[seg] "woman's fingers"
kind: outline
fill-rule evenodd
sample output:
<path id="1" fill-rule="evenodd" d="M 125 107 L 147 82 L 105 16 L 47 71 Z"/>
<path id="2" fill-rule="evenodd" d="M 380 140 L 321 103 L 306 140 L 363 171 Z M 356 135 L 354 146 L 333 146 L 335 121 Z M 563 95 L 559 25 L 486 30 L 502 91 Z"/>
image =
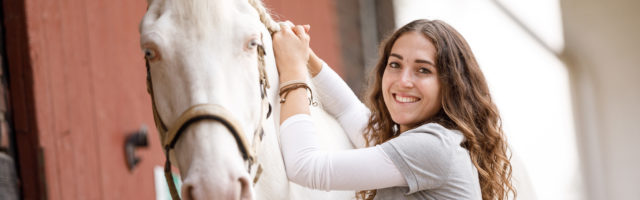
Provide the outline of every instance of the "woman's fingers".
<path id="1" fill-rule="evenodd" d="M 296 25 L 290 21 L 289 20 L 281 22 L 277 23 L 279 24 L 281 28 L 284 28 L 289 27 L 287 28 L 292 29 L 297 26 Z M 310 25 L 306 24 L 307 25 L 302 25 L 304 28 L 305 32 L 308 32 L 310 29 Z"/>
<path id="2" fill-rule="evenodd" d="M 298 25 L 294 27 L 293 26 L 293 30 L 296 35 L 301 36 L 306 33 L 303 27 L 299 25 Z"/>
<path id="3" fill-rule="evenodd" d="M 286 22 L 280 22 L 279 24 L 281 28 L 282 33 L 279 34 L 285 34 L 292 33 L 298 37 L 300 39 L 309 40 L 308 30 L 309 31 L 311 26 L 307 25 L 293 25 L 293 23 L 289 21 L 284 21 Z"/>
<path id="4" fill-rule="evenodd" d="M 284 23 L 290 26 L 290 27 L 294 27 L 295 25 L 295 24 L 288 20 L 284 22 L 282 23 Z"/>
<path id="5" fill-rule="evenodd" d="M 292 28 L 293 26 L 287 23 L 282 22 L 280 23 L 279 24 L 280 28 L 282 29 L 279 29 L 283 32 L 292 32 Z"/>
<path id="6" fill-rule="evenodd" d="M 294 33 L 300 38 L 308 41 L 309 40 L 309 36 L 306 31 L 305 27 L 301 25 L 298 25 L 293 28 Z"/>

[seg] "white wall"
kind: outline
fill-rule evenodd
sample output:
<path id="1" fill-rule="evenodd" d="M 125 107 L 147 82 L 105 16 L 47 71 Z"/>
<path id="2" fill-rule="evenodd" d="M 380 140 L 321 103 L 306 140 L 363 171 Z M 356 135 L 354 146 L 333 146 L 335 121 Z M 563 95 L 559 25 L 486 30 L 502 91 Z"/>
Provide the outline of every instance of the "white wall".
<path id="1" fill-rule="evenodd" d="M 640 131 L 637 127 L 640 123 L 640 14 L 640 2 L 628 0 L 597 1 L 593 0 L 562 0 L 562 6 L 566 43 L 566 56 L 571 69 L 578 135 L 582 157 L 585 161 L 585 177 L 588 181 L 587 187 L 590 199 L 640 199 Z"/>

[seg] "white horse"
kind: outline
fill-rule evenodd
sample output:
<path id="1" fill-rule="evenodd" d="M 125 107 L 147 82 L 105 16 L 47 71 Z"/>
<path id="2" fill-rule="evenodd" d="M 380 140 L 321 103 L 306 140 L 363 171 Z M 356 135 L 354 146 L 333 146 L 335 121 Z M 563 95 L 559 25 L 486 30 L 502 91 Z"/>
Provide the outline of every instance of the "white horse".
<path id="1" fill-rule="evenodd" d="M 336 191 L 328 192 L 308 189 L 288 181 L 286 175 L 278 141 L 279 104 L 277 100 L 278 76 L 273 55 L 270 32 L 278 31 L 278 24 L 273 21 L 259 0 L 147 0 L 148 9 L 140 24 L 141 46 L 147 60 L 148 84 L 154 107 L 154 115 L 163 145 L 168 145 L 165 152 L 178 169 L 183 180 L 182 197 L 186 199 L 354 199 L 355 191 Z M 320 137 L 327 150 L 353 148 L 338 123 L 320 109 L 312 108 L 312 114 L 318 127 L 324 128 Z M 265 80 L 261 80 L 261 67 L 264 67 Z M 262 99 L 261 91 L 264 87 L 267 97 Z M 259 176 L 257 182 L 253 185 L 254 176 Z M 267 119 L 268 110 L 274 111 Z M 259 134 L 262 126 L 265 135 Z"/>

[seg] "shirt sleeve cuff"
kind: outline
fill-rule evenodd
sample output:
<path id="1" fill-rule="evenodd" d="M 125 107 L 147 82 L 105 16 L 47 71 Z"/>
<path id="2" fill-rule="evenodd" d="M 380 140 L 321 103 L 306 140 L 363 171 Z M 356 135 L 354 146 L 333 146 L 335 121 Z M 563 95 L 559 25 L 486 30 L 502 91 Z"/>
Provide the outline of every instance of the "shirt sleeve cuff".
<path id="1" fill-rule="evenodd" d="M 284 121 L 280 126 L 280 130 L 282 131 L 282 130 L 286 129 L 293 124 L 297 123 L 298 122 L 309 121 L 313 121 L 310 115 L 308 114 L 297 114 L 292 116 L 291 116 Z"/>
<path id="2" fill-rule="evenodd" d="M 418 191 L 418 184 L 417 177 L 411 172 L 411 168 L 403 158 L 403 157 L 398 151 L 398 149 L 390 142 L 388 141 L 380 145 L 379 145 L 383 151 L 390 159 L 395 165 L 399 172 L 402 174 L 406 181 L 409 188 L 409 191 L 405 194 L 409 195 Z"/>

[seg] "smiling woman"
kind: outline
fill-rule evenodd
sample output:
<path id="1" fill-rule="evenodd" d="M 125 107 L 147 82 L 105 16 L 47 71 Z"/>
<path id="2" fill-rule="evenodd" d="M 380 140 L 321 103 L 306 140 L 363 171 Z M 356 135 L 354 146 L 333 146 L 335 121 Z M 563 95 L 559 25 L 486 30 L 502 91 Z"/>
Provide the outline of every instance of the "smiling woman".
<path id="1" fill-rule="evenodd" d="M 577 26 L 566 19 L 567 15 L 560 10 L 587 9 L 590 4 L 585 2 L 564 4 L 569 1 L 548 0 L 536 1 L 507 1 L 503 0 L 487 1 L 462 0 L 458 1 L 434 0 L 395 0 L 394 5 L 396 24 L 403 24 L 421 18 L 437 18 L 448 22 L 463 34 L 471 46 L 489 84 L 493 100 L 500 110 L 502 124 L 513 154 L 512 162 L 515 185 L 518 189 L 518 200 L 539 199 L 561 199 L 565 200 L 596 199 L 625 199 L 596 195 L 607 190 L 604 185 L 620 185 L 608 187 L 623 191 L 633 191 L 622 189 L 627 184 L 614 179 L 608 183 L 604 180 L 600 170 L 607 161 L 598 159 L 602 143 L 590 131 L 603 132 L 608 139 L 613 132 L 598 130 L 596 121 L 584 123 L 579 120 L 587 116 L 577 102 L 593 100 L 577 93 L 587 85 L 578 84 L 572 81 L 598 79 L 591 76 L 577 78 L 581 67 L 573 61 L 594 57 L 611 59 L 599 53 L 594 56 L 576 56 L 582 58 L 575 60 L 571 59 L 573 53 L 563 47 L 569 41 L 579 41 L 585 31 L 599 26 L 587 22 L 586 28 L 578 30 L 574 36 L 563 33 Z M 577 15 L 582 19 L 589 21 L 596 16 Z M 581 46 L 575 50 L 596 49 L 602 48 L 585 48 Z M 608 2 L 608 9 L 617 4 Z M 606 36 L 594 38 L 623 38 Z M 619 81 L 619 77 L 605 79 Z M 600 21 L 626 21 L 621 19 Z M 606 52 L 632 52 L 615 50 Z M 605 66 L 607 72 L 615 71 Z M 604 28 L 599 30 L 622 30 Z M 595 44 L 589 40 L 584 44 Z M 616 91 L 610 88 L 602 91 Z M 611 192 L 617 195 L 625 192 Z M 624 155 L 617 153 L 610 155 Z"/>
<path id="2" fill-rule="evenodd" d="M 438 78 L 438 71 L 434 64 L 436 53 L 436 49 L 430 40 L 417 32 L 410 32 L 400 36 L 393 46 L 384 73 L 382 81 L 382 89 L 383 97 L 393 121 L 399 125 L 400 132 L 404 132 L 422 124 L 441 110 L 441 101 L 440 86 Z"/>
<path id="3" fill-rule="evenodd" d="M 416 20 L 402 27 L 391 35 L 381 46 L 381 56 L 373 72 L 373 79 L 368 98 L 368 108 L 359 100 L 340 78 L 310 50 L 308 44 L 309 38 L 303 26 L 281 27 L 282 31 L 274 35 L 274 51 L 282 81 L 292 81 L 307 82 L 307 72 L 314 72 L 313 81 L 317 87 L 321 103 L 325 102 L 325 109 L 337 119 L 348 134 L 353 144 L 360 149 L 328 152 L 317 148 L 314 124 L 309 120 L 307 91 L 303 90 L 290 91 L 281 109 L 281 146 L 289 179 L 304 186 L 326 190 L 364 190 L 357 195 L 361 199 L 506 199 L 509 194 L 516 195 L 511 182 L 511 166 L 497 108 L 492 101 L 485 79 L 466 41 L 456 30 L 442 21 Z M 305 67 L 307 60 L 310 68 Z"/>

